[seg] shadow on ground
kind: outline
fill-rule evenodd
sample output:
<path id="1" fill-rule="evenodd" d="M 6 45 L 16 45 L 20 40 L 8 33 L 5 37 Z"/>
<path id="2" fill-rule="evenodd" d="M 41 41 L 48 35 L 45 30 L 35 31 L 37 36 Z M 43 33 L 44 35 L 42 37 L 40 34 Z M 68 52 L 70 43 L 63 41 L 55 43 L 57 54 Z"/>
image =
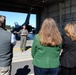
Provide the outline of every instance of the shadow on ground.
<path id="1" fill-rule="evenodd" d="M 26 50 L 27 50 L 32 47 L 30 46 L 26 46 Z"/>
<path id="2" fill-rule="evenodd" d="M 30 70 L 28 65 L 24 66 L 23 68 L 19 68 L 16 73 L 15 75 L 28 75 L 28 73 L 32 70 Z"/>

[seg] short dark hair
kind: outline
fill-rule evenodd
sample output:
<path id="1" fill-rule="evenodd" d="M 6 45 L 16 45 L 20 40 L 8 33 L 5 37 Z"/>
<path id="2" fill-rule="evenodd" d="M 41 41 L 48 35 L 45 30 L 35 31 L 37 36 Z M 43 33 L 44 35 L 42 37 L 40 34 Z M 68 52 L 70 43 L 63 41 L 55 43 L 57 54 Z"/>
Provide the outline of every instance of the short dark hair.
<path id="1" fill-rule="evenodd" d="M 0 26 L 4 21 L 4 16 L 1 16 L 0 14 Z"/>
<path id="2" fill-rule="evenodd" d="M 0 28 L 1 26 L 4 30 L 5 29 L 5 25 L 6 17 L 2 15 L 0 15 Z"/>

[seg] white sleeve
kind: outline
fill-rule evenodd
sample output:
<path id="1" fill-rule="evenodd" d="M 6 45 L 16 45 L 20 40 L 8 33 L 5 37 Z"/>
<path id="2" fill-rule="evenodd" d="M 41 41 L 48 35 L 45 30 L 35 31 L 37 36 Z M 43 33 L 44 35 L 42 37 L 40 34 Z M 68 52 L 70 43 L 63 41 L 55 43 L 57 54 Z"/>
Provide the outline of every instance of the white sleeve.
<path id="1" fill-rule="evenodd" d="M 11 37 L 11 42 L 14 46 L 16 43 L 16 39 L 14 34 L 12 34 Z"/>

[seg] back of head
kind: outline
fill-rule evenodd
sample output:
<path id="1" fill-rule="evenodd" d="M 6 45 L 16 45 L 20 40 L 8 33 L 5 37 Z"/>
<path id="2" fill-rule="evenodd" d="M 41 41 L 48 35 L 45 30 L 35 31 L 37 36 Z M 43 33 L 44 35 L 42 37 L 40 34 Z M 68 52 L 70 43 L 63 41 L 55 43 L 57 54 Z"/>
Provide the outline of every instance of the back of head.
<path id="1" fill-rule="evenodd" d="M 0 16 L 0 27 L 5 28 L 5 23 L 4 25 L 5 19 L 5 17 L 1 15 Z"/>
<path id="2" fill-rule="evenodd" d="M 66 35 L 72 39 L 73 41 L 76 40 L 76 24 L 70 23 L 68 23 L 65 27 L 64 29 L 66 33 Z"/>
<path id="3" fill-rule="evenodd" d="M 55 19 L 50 18 L 46 18 L 43 23 L 41 29 L 39 33 L 40 37 L 40 43 L 45 46 L 51 46 L 60 45 L 62 41 L 61 35 L 58 29 L 55 21 L 53 20 Z"/>

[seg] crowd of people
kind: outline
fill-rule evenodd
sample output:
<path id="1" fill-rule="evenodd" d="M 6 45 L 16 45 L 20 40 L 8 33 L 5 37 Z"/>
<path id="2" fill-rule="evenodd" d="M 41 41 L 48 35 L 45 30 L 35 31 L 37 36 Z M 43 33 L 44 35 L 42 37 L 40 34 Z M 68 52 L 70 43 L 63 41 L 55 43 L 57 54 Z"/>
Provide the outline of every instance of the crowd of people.
<path id="1" fill-rule="evenodd" d="M 38 34 L 35 35 L 34 40 L 32 46 L 31 54 L 33 59 L 32 62 L 34 70 L 34 75 L 76 75 L 76 24 L 72 23 L 70 23 L 66 24 L 64 28 L 65 32 L 65 35 L 61 35 L 61 32 L 60 32 L 54 19 L 52 18 L 46 18 L 43 22 L 40 30 Z M 3 23 L 5 18 L 2 16 L 0 16 L 0 75 L 11 75 L 11 67 L 13 54 L 12 51 L 13 47 L 16 43 L 16 40 L 14 35 L 10 32 L 6 31 L 3 27 Z M 22 52 L 23 51 L 26 49 L 26 35 L 28 35 L 28 31 L 27 31 L 25 26 L 23 26 L 23 28 L 20 32 L 16 32 L 14 33 L 18 33 L 16 34 L 21 33 L 21 44 L 20 48 Z M 23 44 L 24 42 L 24 46 Z"/>

